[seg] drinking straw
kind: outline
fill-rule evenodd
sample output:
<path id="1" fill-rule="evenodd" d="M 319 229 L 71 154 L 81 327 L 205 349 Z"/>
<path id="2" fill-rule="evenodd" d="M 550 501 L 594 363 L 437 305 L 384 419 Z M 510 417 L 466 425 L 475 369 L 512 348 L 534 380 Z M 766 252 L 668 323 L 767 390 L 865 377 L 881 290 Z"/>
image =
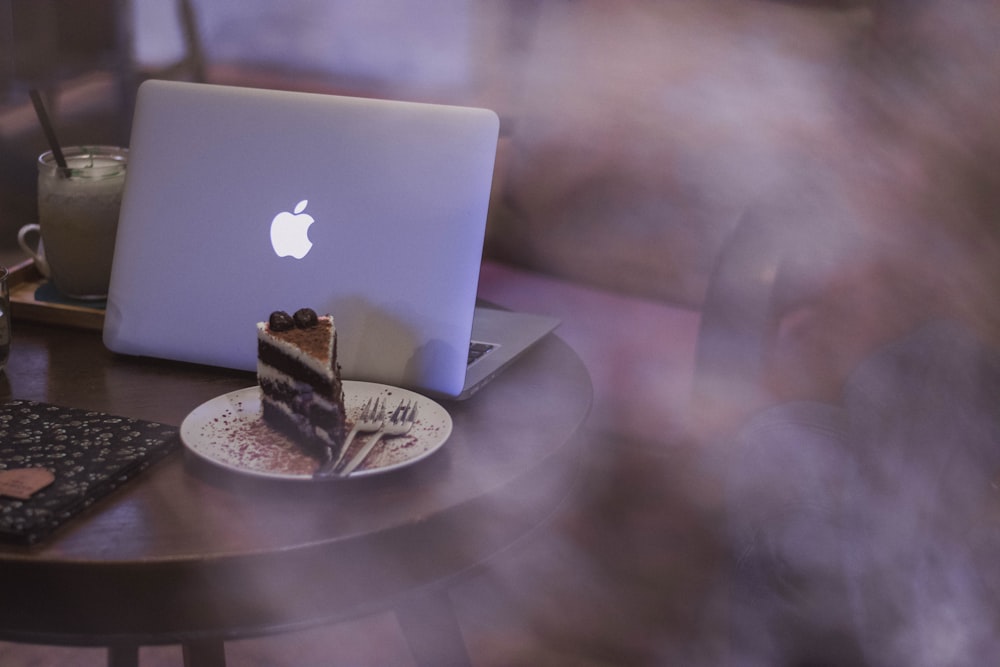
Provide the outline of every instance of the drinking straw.
<path id="1" fill-rule="evenodd" d="M 38 90 L 32 88 L 29 92 L 35 111 L 57 164 L 60 168 L 60 174 L 68 174 L 68 166 L 53 127 Z"/>

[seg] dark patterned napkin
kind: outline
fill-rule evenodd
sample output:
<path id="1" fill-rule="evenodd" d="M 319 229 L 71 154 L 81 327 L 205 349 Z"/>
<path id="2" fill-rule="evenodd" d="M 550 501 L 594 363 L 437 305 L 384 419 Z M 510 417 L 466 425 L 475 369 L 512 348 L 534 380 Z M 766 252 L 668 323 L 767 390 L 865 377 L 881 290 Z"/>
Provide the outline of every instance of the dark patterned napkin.
<path id="1" fill-rule="evenodd" d="M 10 475 L 10 471 L 28 469 L 46 469 L 54 475 L 52 483 L 25 498 L 0 496 L 0 539 L 25 543 L 36 543 L 72 517 L 169 453 L 179 442 L 176 428 L 156 423 L 85 410 L 23 400 L 14 400 L 0 405 L 0 474 Z"/>

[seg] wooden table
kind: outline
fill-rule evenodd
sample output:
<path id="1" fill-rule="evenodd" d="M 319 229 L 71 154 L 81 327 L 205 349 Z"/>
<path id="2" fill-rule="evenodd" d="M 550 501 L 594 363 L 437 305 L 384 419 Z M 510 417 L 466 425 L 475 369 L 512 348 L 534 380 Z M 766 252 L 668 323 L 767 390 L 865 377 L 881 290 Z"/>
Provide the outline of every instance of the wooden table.
<path id="1" fill-rule="evenodd" d="M 445 403 L 455 427 L 444 449 L 416 465 L 387 475 L 324 483 L 253 478 L 216 468 L 179 449 L 34 547 L 0 546 L 0 586 L 6 602 L 0 606 L 0 638 L 31 643 L 108 646 L 111 664 L 136 664 L 139 645 L 183 643 L 187 664 L 224 664 L 223 641 L 338 621 L 386 609 L 396 610 L 418 664 L 448 665 L 468 660 L 442 591 L 457 577 L 470 571 L 544 521 L 559 506 L 577 475 L 581 438 L 575 437 L 590 408 L 593 386 L 579 357 L 559 338 L 551 335 L 471 400 Z M 0 382 L 0 398 L 30 399 L 178 425 L 187 413 L 206 399 L 256 383 L 253 374 L 190 365 L 115 356 L 104 349 L 98 333 L 16 321 L 10 363 Z"/>

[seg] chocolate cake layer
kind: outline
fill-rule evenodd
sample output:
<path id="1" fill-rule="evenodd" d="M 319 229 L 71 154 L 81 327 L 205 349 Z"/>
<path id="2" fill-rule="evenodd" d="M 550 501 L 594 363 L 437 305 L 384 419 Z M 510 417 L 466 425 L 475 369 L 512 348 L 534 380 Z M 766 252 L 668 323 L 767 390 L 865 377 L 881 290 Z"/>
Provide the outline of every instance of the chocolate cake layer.
<path id="1" fill-rule="evenodd" d="M 315 436 L 304 434 L 298 423 L 289 415 L 273 404 L 265 400 L 262 405 L 262 416 L 269 425 L 291 439 L 301 448 L 303 452 L 323 463 L 330 459 L 333 453 L 332 447 Z"/>
<path id="2" fill-rule="evenodd" d="M 318 392 L 325 395 L 337 393 L 340 391 L 339 383 L 334 379 L 324 377 L 312 369 L 289 357 L 276 347 L 265 341 L 258 341 L 258 357 L 261 362 L 280 372 L 310 385 Z"/>
<path id="3" fill-rule="evenodd" d="M 329 408 L 314 400 L 314 396 L 311 392 L 303 393 L 284 383 L 262 378 L 260 386 L 265 396 L 273 402 L 284 404 L 293 414 L 301 415 L 309 420 L 316 426 L 328 432 L 338 427 L 343 418 L 339 405 L 335 401 Z"/>

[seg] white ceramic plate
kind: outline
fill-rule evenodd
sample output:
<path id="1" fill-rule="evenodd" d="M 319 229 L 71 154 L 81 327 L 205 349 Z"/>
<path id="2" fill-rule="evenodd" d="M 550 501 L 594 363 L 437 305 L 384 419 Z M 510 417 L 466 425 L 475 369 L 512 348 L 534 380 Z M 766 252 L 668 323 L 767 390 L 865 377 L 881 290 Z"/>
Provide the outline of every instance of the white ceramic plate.
<path id="1" fill-rule="evenodd" d="M 262 420 L 259 387 L 253 386 L 219 396 L 204 403 L 188 414 L 181 425 L 180 436 L 187 450 L 212 463 L 237 472 L 270 478 L 311 480 L 318 463 L 303 453 L 287 438 L 268 427 Z M 376 383 L 353 381 L 343 381 L 345 402 L 349 424 L 353 421 L 369 398 L 378 396 L 384 399 L 389 411 L 403 399 L 417 403 L 417 419 L 410 432 L 404 436 L 383 439 L 350 477 L 359 477 L 387 472 L 411 465 L 437 451 L 449 437 L 452 429 L 451 417 L 444 408 L 432 400 L 409 390 Z M 367 434 L 358 434 L 347 456 L 364 444 Z"/>

